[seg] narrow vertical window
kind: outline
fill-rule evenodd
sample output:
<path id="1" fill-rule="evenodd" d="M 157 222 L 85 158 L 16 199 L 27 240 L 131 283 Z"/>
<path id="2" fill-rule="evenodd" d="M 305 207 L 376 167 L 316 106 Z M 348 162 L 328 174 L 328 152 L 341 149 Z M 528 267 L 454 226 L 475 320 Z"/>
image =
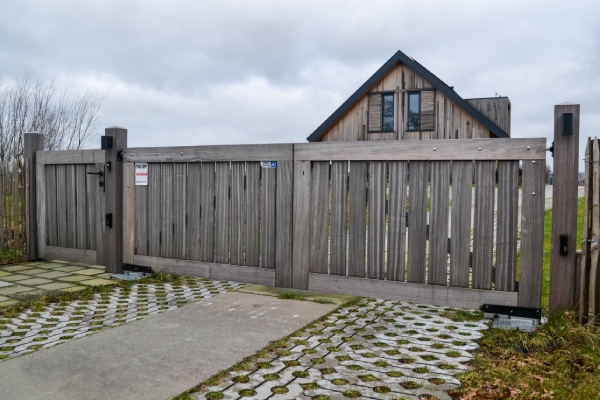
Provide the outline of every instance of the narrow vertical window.
<path id="1" fill-rule="evenodd" d="M 383 111 L 382 114 L 382 132 L 394 132 L 394 94 L 392 93 L 382 94 Z"/>
<path id="2" fill-rule="evenodd" d="M 421 130 L 420 99 L 420 92 L 408 92 L 408 123 L 407 130 L 410 131 Z"/>

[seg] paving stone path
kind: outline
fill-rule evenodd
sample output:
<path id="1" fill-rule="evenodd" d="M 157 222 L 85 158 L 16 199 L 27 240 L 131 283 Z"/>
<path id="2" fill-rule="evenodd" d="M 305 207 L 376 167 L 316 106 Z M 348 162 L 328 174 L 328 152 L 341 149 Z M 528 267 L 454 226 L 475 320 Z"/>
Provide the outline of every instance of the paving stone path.
<path id="1" fill-rule="evenodd" d="M 0 361 L 41 349 L 51 347 L 69 340 L 89 335 L 97 331 L 127 323 L 155 314 L 180 307 L 186 304 L 208 298 L 220 293 L 236 289 L 245 285 L 233 282 L 222 282 L 191 278 L 183 278 L 181 284 L 166 283 L 162 284 L 134 284 L 130 288 L 116 287 L 113 291 L 97 294 L 91 300 L 53 303 L 38 311 L 28 309 L 15 318 L 0 318 Z"/>
<path id="2" fill-rule="evenodd" d="M 473 357 L 471 352 L 478 347 L 476 341 L 488 327 L 484 322 L 455 322 L 442 316 L 445 308 L 371 299 L 362 301 L 359 305 L 340 309 L 321 322 L 307 329 L 278 348 L 245 365 L 239 366 L 218 382 L 212 382 L 193 396 L 199 399 L 238 399 L 242 398 L 265 399 L 318 399 L 355 398 L 378 399 L 451 399 L 446 392 L 461 386 L 455 375 L 466 370 Z"/>
<path id="3" fill-rule="evenodd" d="M 30 262 L 21 264 L 0 266 L 0 307 L 14 305 L 24 301 L 29 301 L 55 291 L 64 292 L 72 292 L 86 289 L 91 286 L 113 285 L 115 281 L 110 281 L 110 274 L 106 273 L 103 266 L 72 263 L 61 261 L 51 261 L 49 262 Z"/>

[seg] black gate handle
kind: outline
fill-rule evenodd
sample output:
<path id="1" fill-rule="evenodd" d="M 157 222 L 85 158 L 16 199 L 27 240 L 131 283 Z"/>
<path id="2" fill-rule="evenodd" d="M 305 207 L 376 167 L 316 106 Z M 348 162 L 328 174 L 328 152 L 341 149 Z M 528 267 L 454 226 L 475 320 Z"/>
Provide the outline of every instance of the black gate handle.
<path id="1" fill-rule="evenodd" d="M 99 171 L 97 172 L 87 172 L 87 174 L 95 174 L 100 176 L 101 178 L 104 174 L 104 172 L 103 171 Z"/>

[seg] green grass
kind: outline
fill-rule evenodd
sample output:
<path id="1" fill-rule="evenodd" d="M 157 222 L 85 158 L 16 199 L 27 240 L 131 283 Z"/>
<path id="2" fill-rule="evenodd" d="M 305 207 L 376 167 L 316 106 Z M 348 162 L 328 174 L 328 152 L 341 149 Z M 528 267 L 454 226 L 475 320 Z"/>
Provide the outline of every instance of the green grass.
<path id="1" fill-rule="evenodd" d="M 580 400 L 597 399 L 600 392 L 600 328 L 578 325 L 576 312 L 557 312 L 556 314 L 535 333 L 527 333 L 496 329 L 487 331 L 481 340 L 479 349 L 476 353 L 472 371 L 459 376 L 464 388 L 451 392 L 453 399 L 490 399 L 503 398 L 526 399 L 576 399 Z M 546 211 L 544 229 L 544 246 L 542 300 L 543 309 L 547 309 L 548 303 L 550 266 L 552 215 L 551 211 Z M 581 243 L 581 230 L 583 215 L 583 199 L 579 199 L 578 230 L 577 244 Z"/>
<path id="2" fill-rule="evenodd" d="M 6 249 L 0 249 L 0 265 L 16 264 L 26 262 L 28 261 L 26 256 L 23 252 L 13 248 Z"/>

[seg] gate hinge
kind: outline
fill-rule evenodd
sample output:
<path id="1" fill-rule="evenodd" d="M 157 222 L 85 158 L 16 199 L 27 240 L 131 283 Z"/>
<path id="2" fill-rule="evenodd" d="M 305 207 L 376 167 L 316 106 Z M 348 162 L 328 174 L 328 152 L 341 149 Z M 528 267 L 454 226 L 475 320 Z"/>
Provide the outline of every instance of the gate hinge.
<path id="1" fill-rule="evenodd" d="M 124 153 L 123 150 L 118 150 L 117 155 L 117 161 L 123 161 L 123 157 Z"/>

